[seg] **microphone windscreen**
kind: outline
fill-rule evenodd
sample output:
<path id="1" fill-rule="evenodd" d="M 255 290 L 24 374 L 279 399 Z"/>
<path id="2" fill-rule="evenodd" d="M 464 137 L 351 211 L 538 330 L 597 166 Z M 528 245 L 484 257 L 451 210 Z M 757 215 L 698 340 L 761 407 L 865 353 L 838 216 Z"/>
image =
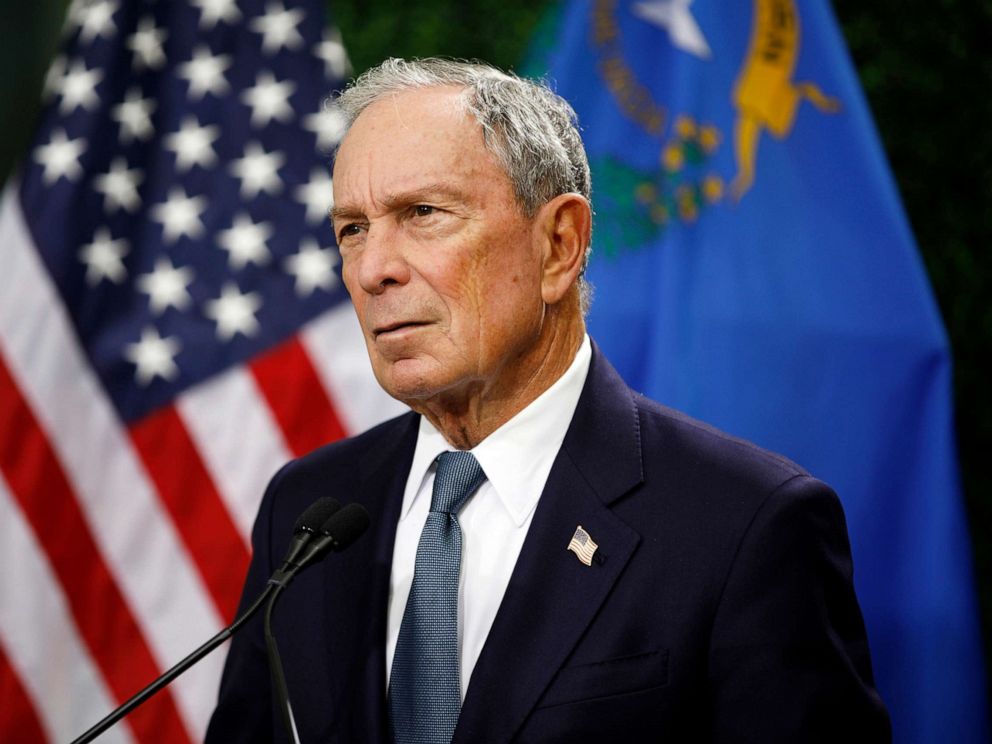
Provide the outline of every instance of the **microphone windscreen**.
<path id="1" fill-rule="evenodd" d="M 343 507 L 329 518 L 322 526 L 320 531 L 333 539 L 333 549 L 337 551 L 345 549 L 368 529 L 371 520 L 368 511 L 361 505 L 357 503 L 350 503 Z"/>
<path id="2" fill-rule="evenodd" d="M 317 499 L 300 515 L 294 526 L 294 534 L 305 532 L 316 533 L 328 520 L 332 515 L 341 509 L 340 503 L 336 499 L 325 496 Z"/>

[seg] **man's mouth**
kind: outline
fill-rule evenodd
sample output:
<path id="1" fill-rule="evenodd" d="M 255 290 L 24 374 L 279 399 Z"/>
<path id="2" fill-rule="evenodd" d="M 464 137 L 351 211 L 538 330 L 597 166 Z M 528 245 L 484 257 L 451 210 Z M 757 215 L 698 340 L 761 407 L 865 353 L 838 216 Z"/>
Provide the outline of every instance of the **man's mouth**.
<path id="1" fill-rule="evenodd" d="M 427 325 L 425 321 L 399 321 L 378 326 L 373 329 L 373 335 L 376 339 L 382 335 L 396 332 L 408 329 L 420 327 Z"/>

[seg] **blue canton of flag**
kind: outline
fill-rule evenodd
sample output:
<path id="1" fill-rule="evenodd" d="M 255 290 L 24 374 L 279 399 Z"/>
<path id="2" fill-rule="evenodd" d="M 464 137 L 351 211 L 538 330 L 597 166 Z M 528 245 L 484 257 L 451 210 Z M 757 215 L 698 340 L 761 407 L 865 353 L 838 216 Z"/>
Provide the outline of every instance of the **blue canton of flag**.
<path id="1" fill-rule="evenodd" d="M 595 288 L 589 331 L 634 389 L 793 458 L 835 487 L 846 508 L 856 569 L 855 582 L 866 620 L 878 689 L 890 709 L 896 742 L 986 742 L 985 682 L 969 551 L 953 441 L 950 356 L 943 326 L 844 43 L 826 0 L 680 1 L 586 0 L 561 4 L 536 45 L 536 73 L 546 73 L 577 111 L 592 165 L 595 212 L 594 253 L 588 275 Z"/>
<path id="2" fill-rule="evenodd" d="M 328 168 L 315 159 L 316 146 L 332 147 L 341 134 L 339 114 L 322 106 L 328 92 L 341 85 L 344 59 L 340 43 L 322 38 L 320 23 L 304 23 L 305 9 L 276 2 L 119 3 L 107 0 L 75 4 L 71 13 L 81 19 L 78 42 L 57 59 L 46 89 L 51 101 L 23 175 L 21 194 L 28 225 L 73 319 L 86 352 L 125 421 L 135 420 L 173 398 L 182 390 L 266 349 L 345 296 L 335 271 L 338 261 L 326 215 L 332 195 Z"/>
<path id="3" fill-rule="evenodd" d="M 332 198 L 328 153 L 342 136 L 342 118 L 324 102 L 342 83 L 348 63 L 337 32 L 324 28 L 319 0 L 94 0 L 70 6 L 62 48 L 45 81 L 46 109 L 17 181 L 7 185 L 0 208 L 4 269 L 0 277 L 0 564 L 18 568 L 0 574 L 0 741 L 69 741 L 233 619 L 250 554 L 250 530 L 266 482 L 287 459 L 378 422 L 401 408 L 375 385 L 360 330 L 340 281 L 339 258 L 326 217 Z M 202 741 L 218 688 L 223 654 L 209 656 L 107 733 L 107 742 Z"/>

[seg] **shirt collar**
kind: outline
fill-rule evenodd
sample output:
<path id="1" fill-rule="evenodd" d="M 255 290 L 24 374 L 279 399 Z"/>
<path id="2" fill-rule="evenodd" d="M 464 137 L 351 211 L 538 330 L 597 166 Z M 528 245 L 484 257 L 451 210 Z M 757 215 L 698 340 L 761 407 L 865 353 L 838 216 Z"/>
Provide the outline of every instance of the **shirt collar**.
<path id="1" fill-rule="evenodd" d="M 569 367 L 559 379 L 527 406 L 471 450 L 476 457 L 501 502 L 517 526 L 522 526 L 536 505 L 571 421 L 587 375 L 591 359 L 591 343 L 587 334 Z M 421 416 L 417 442 L 399 519 L 404 519 L 423 488 L 438 455 L 453 448 L 425 417 Z"/>

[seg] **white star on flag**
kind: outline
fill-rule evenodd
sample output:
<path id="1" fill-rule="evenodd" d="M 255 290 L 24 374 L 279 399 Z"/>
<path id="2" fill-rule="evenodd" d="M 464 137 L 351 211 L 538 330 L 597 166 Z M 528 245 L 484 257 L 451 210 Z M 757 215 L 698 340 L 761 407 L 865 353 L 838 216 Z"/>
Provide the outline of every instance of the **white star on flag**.
<path id="1" fill-rule="evenodd" d="M 344 78 L 352 69 L 340 33 L 337 28 L 325 29 L 322 41 L 314 47 L 313 53 L 325 63 L 325 74 L 328 78 L 335 79 Z"/>
<path id="2" fill-rule="evenodd" d="M 81 29 L 89 16 L 91 8 L 102 4 L 107 0 L 71 0 L 66 11 L 66 15 L 62 35 L 65 37 L 71 36 L 77 29 Z M 111 12 L 111 16 L 115 13 L 119 4 L 116 0 L 112 0 L 114 7 Z M 97 11 L 97 18 L 101 20 L 105 11 L 102 8 Z M 91 24 L 98 23 L 96 19 L 90 22 Z M 83 40 L 82 33 L 79 38 Z"/>
<path id="3" fill-rule="evenodd" d="M 304 18 L 304 11 L 298 7 L 288 11 L 282 3 L 272 2 L 267 4 L 265 15 L 252 20 L 249 25 L 251 30 L 263 35 L 262 48 L 264 53 L 270 55 L 274 54 L 284 47 L 290 50 L 298 49 L 303 43 L 303 38 L 296 28 Z"/>
<path id="4" fill-rule="evenodd" d="M 117 156 L 111 163 L 108 172 L 96 175 L 93 180 L 94 189 L 104 195 L 104 210 L 109 213 L 114 212 L 122 208 L 131 213 L 135 212 L 141 206 L 141 200 L 137 188 L 144 178 L 143 172 L 138 168 L 128 170 L 128 165 L 124 157 Z"/>
<path id="5" fill-rule="evenodd" d="M 64 115 L 70 114 L 80 107 L 86 110 L 91 110 L 99 104 L 99 97 L 96 92 L 96 87 L 105 75 L 101 69 L 88 69 L 83 60 L 75 60 L 68 71 L 58 84 L 58 91 L 60 95 L 59 112 Z"/>
<path id="6" fill-rule="evenodd" d="M 83 7 L 80 11 L 80 42 L 87 44 L 98 38 L 111 38 L 117 30 L 112 18 L 118 9 L 118 3 L 114 0 L 98 0 Z"/>
<path id="7" fill-rule="evenodd" d="M 251 142 L 246 145 L 243 157 L 231 162 L 230 171 L 241 180 L 240 194 L 243 200 L 252 199 L 262 192 L 272 195 L 278 194 L 282 188 L 282 182 L 278 175 L 278 170 L 285 162 L 285 156 L 279 152 L 266 153 L 257 142 Z"/>
<path id="8" fill-rule="evenodd" d="M 259 324 L 254 314 L 261 307 L 262 301 L 257 292 L 250 292 L 243 294 L 233 282 L 228 282 L 223 286 L 220 298 L 206 302 L 204 314 L 217 323 L 216 333 L 218 338 L 223 341 L 231 340 L 238 332 L 247 337 L 257 333 Z"/>
<path id="9" fill-rule="evenodd" d="M 157 70 L 165 64 L 166 58 L 163 48 L 164 41 L 167 37 L 167 30 L 156 28 L 154 19 L 149 16 L 141 19 L 134 34 L 128 38 L 126 45 L 134 54 L 133 65 L 136 70 Z"/>
<path id="10" fill-rule="evenodd" d="M 175 337 L 161 338 L 159 333 L 154 327 L 148 326 L 142 332 L 140 341 L 129 344 L 124 348 L 123 357 L 136 365 L 135 377 L 140 385 L 147 386 L 156 376 L 168 381 L 174 379 L 180 372 L 173 358 L 180 352 L 181 344 Z"/>
<path id="11" fill-rule="evenodd" d="M 150 211 L 152 218 L 163 225 L 165 243 L 174 243 L 182 236 L 193 238 L 199 238 L 204 232 L 204 226 L 199 218 L 207 206 L 207 199 L 202 196 L 188 197 L 181 185 L 172 188 L 166 201 L 152 207 Z"/>
<path id="12" fill-rule="evenodd" d="M 122 260 L 129 251 L 128 241 L 124 239 L 112 239 L 109 228 L 102 227 L 96 230 L 92 242 L 81 247 L 79 251 L 79 258 L 87 266 L 86 281 L 91 286 L 95 286 L 105 279 L 117 284 L 122 283 L 128 274 Z"/>
<path id="13" fill-rule="evenodd" d="M 205 168 L 212 166 L 217 160 L 217 156 L 211 145 L 216 140 L 220 137 L 220 129 L 217 125 L 201 126 L 194 115 L 188 115 L 184 119 L 178 131 L 168 135 L 164 139 L 165 148 L 175 152 L 177 158 L 176 167 L 179 172 L 187 172 L 195 165 Z"/>
<path id="14" fill-rule="evenodd" d="M 120 138 L 123 143 L 127 144 L 136 139 L 143 141 L 148 140 L 154 132 L 150 117 L 156 106 L 156 102 L 151 98 L 142 98 L 141 90 L 137 87 L 132 87 L 126 92 L 124 100 L 111 109 L 111 118 L 120 123 Z"/>
<path id="15" fill-rule="evenodd" d="M 66 137 L 65 129 L 53 129 L 49 144 L 39 146 L 34 153 L 34 160 L 43 166 L 43 180 L 46 185 L 51 185 L 63 176 L 73 182 L 82 175 L 82 168 L 79 159 L 81 155 L 87 148 L 87 142 L 82 138 L 71 140 Z"/>
<path id="16" fill-rule="evenodd" d="M 170 306 L 180 311 L 188 308 L 193 301 L 187 288 L 194 278 L 194 271 L 189 267 L 175 268 L 168 257 L 159 257 L 152 272 L 139 276 L 136 281 L 138 289 L 149 296 L 150 309 L 154 315 L 162 315 Z"/>
<path id="17" fill-rule="evenodd" d="M 201 13 L 199 27 L 204 30 L 212 30 L 220 20 L 230 25 L 232 25 L 241 19 L 241 14 L 236 5 L 235 0 L 191 0 L 191 4 L 200 9 Z"/>
<path id="18" fill-rule="evenodd" d="M 299 252 L 284 259 L 284 267 L 288 273 L 295 277 L 295 291 L 299 297 L 309 297 L 317 287 L 329 291 L 338 283 L 338 277 L 333 271 L 339 260 L 337 253 L 331 248 L 320 248 L 316 240 L 309 236 L 301 242 Z"/>
<path id="19" fill-rule="evenodd" d="M 333 185 L 329 172 L 320 166 L 312 168 L 309 182 L 296 188 L 294 194 L 296 200 L 306 206 L 306 220 L 312 224 L 318 224 L 328 217 L 328 212 L 333 204 Z"/>
<path id="20" fill-rule="evenodd" d="M 329 151 L 337 146 L 344 134 L 346 121 L 344 114 L 332 105 L 327 104 L 315 113 L 303 117 L 303 127 L 317 135 L 317 147 L 322 150 Z"/>
<path id="21" fill-rule="evenodd" d="M 52 62 L 47 71 L 43 86 L 42 98 L 43 102 L 48 103 L 52 98 L 58 94 L 61 88 L 62 81 L 66 73 L 66 56 L 60 53 Z"/>
<path id="22" fill-rule="evenodd" d="M 644 20 L 668 31 L 669 36 L 674 46 L 702 59 L 710 59 L 712 52 L 689 7 L 694 0 L 655 0 L 651 2 L 641 2 L 634 5 L 633 12 Z"/>
<path id="23" fill-rule="evenodd" d="M 235 217 L 231 228 L 220 232 L 218 238 L 219 245 L 229 253 L 228 262 L 231 269 L 238 270 L 243 268 L 249 263 L 263 265 L 269 261 L 270 255 L 266 242 L 274 232 L 271 224 L 266 222 L 254 223 L 246 213 L 242 212 Z"/>
<path id="24" fill-rule="evenodd" d="M 230 90 L 230 86 L 223 73 L 232 65 L 231 57 L 227 55 L 212 55 L 208 47 L 200 44 L 194 52 L 191 60 L 177 66 L 178 76 L 189 81 L 188 97 L 192 100 L 201 100 L 207 92 L 217 97 L 225 94 Z"/>
<path id="25" fill-rule="evenodd" d="M 264 127 L 270 123 L 273 118 L 285 123 L 293 119 L 293 110 L 287 101 L 297 87 L 292 81 L 276 81 L 273 75 L 268 71 L 259 73 L 256 79 L 256 85 L 245 90 L 242 94 L 240 100 L 252 108 L 251 125 L 256 128 Z"/>
<path id="26" fill-rule="evenodd" d="M 71 0 L 67 9 L 63 32 L 63 36 L 70 36 L 75 30 L 79 28 L 82 22 L 86 8 L 90 0 Z"/>

